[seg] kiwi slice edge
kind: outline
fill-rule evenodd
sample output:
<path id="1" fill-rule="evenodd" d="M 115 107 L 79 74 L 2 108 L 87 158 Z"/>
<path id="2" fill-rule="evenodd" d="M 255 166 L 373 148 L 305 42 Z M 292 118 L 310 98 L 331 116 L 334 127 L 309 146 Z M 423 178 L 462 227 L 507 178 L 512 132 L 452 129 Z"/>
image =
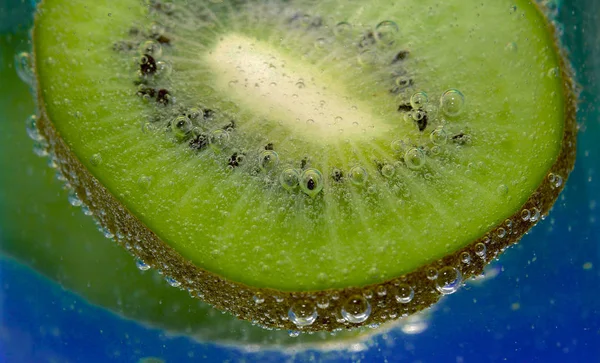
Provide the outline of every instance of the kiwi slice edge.
<path id="1" fill-rule="evenodd" d="M 165 243 L 136 217 L 103 186 L 87 169 L 70 149 L 47 116 L 42 92 L 38 92 L 39 118 L 37 124 L 39 131 L 49 142 L 49 146 L 53 154 L 62 161 L 59 165 L 64 175 L 82 201 L 91 209 L 104 227 L 115 234 L 118 231 L 132 237 L 118 242 L 148 264 L 159 269 L 181 283 L 181 287 L 193 291 L 202 291 L 204 300 L 216 307 L 230 312 L 243 319 L 255 321 L 264 326 L 277 328 L 298 329 L 297 325 L 287 319 L 276 318 L 288 315 L 290 308 L 295 306 L 297 311 L 312 310 L 319 301 L 327 301 L 327 306 L 319 309 L 318 320 L 301 328 L 306 331 L 331 330 L 358 326 L 364 324 L 382 323 L 395 317 L 414 313 L 432 305 L 444 294 L 436 288 L 436 282 L 430 278 L 433 273 L 447 272 L 448 283 L 456 278 L 455 274 L 465 279 L 481 273 L 484 266 L 506 248 L 517 241 L 540 219 L 540 215 L 546 215 L 564 187 L 564 183 L 558 186 L 550 178 L 546 178 L 520 209 L 505 222 L 491 229 L 488 233 L 464 247 L 436 261 L 423 266 L 405 275 L 384 282 L 366 286 L 318 291 L 289 292 L 265 288 L 256 288 L 228 280 L 194 265 Z M 557 44 L 554 26 L 546 20 L 549 33 L 554 37 L 554 51 L 559 57 L 565 104 L 565 121 L 560 152 L 548 175 L 563 175 L 565 180 L 574 166 L 576 143 L 576 97 L 570 69 L 566 63 L 564 53 Z M 349 325 L 334 318 L 340 311 L 356 308 L 359 313 L 366 303 L 372 310 L 366 320 Z M 398 305 L 387 291 L 397 291 L 398 286 L 412 285 L 415 298 L 406 304 Z M 465 252 L 472 256 L 480 256 L 482 245 L 486 252 L 482 258 L 472 259 L 468 265 L 462 262 Z M 506 237 L 495 238 L 501 229 L 510 231 Z M 523 213 L 532 213 L 534 218 L 522 219 Z"/>

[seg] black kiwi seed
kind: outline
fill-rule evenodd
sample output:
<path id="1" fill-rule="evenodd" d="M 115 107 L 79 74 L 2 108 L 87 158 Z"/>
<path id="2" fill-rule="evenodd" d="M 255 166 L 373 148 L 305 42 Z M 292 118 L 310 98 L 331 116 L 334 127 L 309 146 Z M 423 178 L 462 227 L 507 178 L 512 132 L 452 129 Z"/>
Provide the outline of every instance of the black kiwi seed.
<path id="1" fill-rule="evenodd" d="M 301 160 L 301 164 L 300 168 L 304 170 L 308 163 L 308 158 L 306 157 Z"/>
<path id="2" fill-rule="evenodd" d="M 141 73 L 145 75 L 150 75 L 154 74 L 157 70 L 156 60 L 150 55 L 146 54 L 142 57 L 141 61 L 140 66 Z"/>
<path id="3" fill-rule="evenodd" d="M 410 103 L 403 103 L 405 104 L 400 104 L 398 107 L 398 111 L 401 112 L 410 112 L 412 109 L 412 107 Z"/>
<path id="4" fill-rule="evenodd" d="M 423 111 L 423 116 L 420 120 L 414 121 L 417 123 L 419 130 L 419 131 L 423 132 L 426 128 L 428 123 L 428 117 L 426 113 L 424 112 Z"/>
<path id="5" fill-rule="evenodd" d="M 456 144 L 464 145 L 470 142 L 471 139 L 470 136 L 462 132 L 460 132 L 452 137 L 453 142 L 458 143 Z"/>
<path id="6" fill-rule="evenodd" d="M 398 52 L 392 61 L 391 64 L 394 64 L 404 60 L 407 58 L 410 52 L 407 50 L 400 50 L 402 51 Z"/>
<path id="7" fill-rule="evenodd" d="M 343 173 L 342 171 L 338 169 L 334 169 L 331 176 L 334 181 L 338 182 L 342 182 L 343 178 Z"/>
<path id="8" fill-rule="evenodd" d="M 215 115 L 215 111 L 211 109 L 206 108 L 202 110 L 203 114 L 203 118 L 206 120 L 210 119 Z"/>
<path id="9" fill-rule="evenodd" d="M 273 143 L 269 143 L 265 146 L 265 150 L 274 150 L 274 146 Z"/>
<path id="10" fill-rule="evenodd" d="M 312 177 L 308 179 L 307 184 L 307 189 L 312 191 L 313 190 L 315 189 L 316 185 L 316 184 L 313 178 Z"/>
<path id="11" fill-rule="evenodd" d="M 161 104 L 166 105 L 169 103 L 169 91 L 165 89 L 162 89 L 158 90 L 156 101 Z"/>

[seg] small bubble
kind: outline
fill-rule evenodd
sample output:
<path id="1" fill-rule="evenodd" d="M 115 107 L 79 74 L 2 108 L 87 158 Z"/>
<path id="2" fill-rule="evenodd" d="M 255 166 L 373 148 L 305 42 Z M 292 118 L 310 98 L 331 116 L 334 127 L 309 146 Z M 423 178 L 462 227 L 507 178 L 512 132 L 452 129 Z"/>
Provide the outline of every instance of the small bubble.
<path id="1" fill-rule="evenodd" d="M 144 271 L 145 271 L 150 269 L 150 265 L 146 264 L 145 262 L 140 259 L 136 259 L 136 265 L 139 270 Z"/>
<path id="2" fill-rule="evenodd" d="M 511 14 L 512 14 L 516 13 L 517 9 L 517 6 L 516 5 L 512 5 L 511 7 L 510 5 L 509 12 Z"/>
<path id="3" fill-rule="evenodd" d="M 350 178 L 353 184 L 358 185 L 364 185 L 366 182 L 368 178 L 368 174 L 366 170 L 362 167 L 358 166 L 354 166 L 356 167 L 351 168 L 349 175 Z"/>
<path id="4" fill-rule="evenodd" d="M 151 177 L 142 175 L 138 180 L 138 184 L 143 190 L 147 190 L 149 189 L 151 185 L 152 179 Z"/>
<path id="5" fill-rule="evenodd" d="M 521 212 L 521 219 L 524 221 L 529 221 L 531 216 L 531 214 L 529 210 L 527 209 L 523 209 Z"/>
<path id="6" fill-rule="evenodd" d="M 221 129 L 217 129 L 212 131 L 209 138 L 209 143 L 210 141 L 211 146 L 215 147 L 222 148 L 228 145 L 230 138 L 230 134 L 226 131 Z"/>
<path id="7" fill-rule="evenodd" d="M 163 77 L 167 77 L 171 75 L 172 71 L 172 66 L 170 63 L 163 61 L 160 61 L 156 62 L 157 71 L 158 75 L 162 76 Z"/>
<path id="8" fill-rule="evenodd" d="M 510 42 L 505 45 L 505 50 L 508 52 L 515 53 L 518 51 L 518 47 L 516 42 Z"/>
<path id="9" fill-rule="evenodd" d="M 387 293 L 387 291 L 385 287 L 383 286 L 378 286 L 376 290 L 377 295 L 381 297 L 385 296 Z"/>
<path id="10" fill-rule="evenodd" d="M 262 152 L 261 153 L 259 157 L 259 166 L 261 170 L 265 172 L 269 171 L 273 169 L 278 165 L 279 161 L 279 157 L 277 153 L 275 151 L 271 150 L 266 150 Z"/>
<path id="11" fill-rule="evenodd" d="M 300 173 L 296 169 L 292 168 L 286 168 L 280 175 L 280 183 L 284 189 L 291 191 L 295 189 L 299 184 L 300 177 Z"/>
<path id="12" fill-rule="evenodd" d="M 288 334 L 289 336 L 294 338 L 299 336 L 300 335 L 300 331 L 288 330 Z"/>
<path id="13" fill-rule="evenodd" d="M 26 52 L 20 52 L 15 55 L 15 69 L 18 76 L 21 80 L 27 84 L 32 85 L 34 76 L 33 70 L 33 66 L 32 57 L 30 53 Z"/>
<path id="14" fill-rule="evenodd" d="M 438 146 L 446 144 L 448 139 L 448 135 L 446 131 L 445 131 L 443 127 L 439 127 L 437 128 L 431 132 L 430 137 L 431 142 L 435 145 L 439 145 Z"/>
<path id="15" fill-rule="evenodd" d="M 300 300 L 291 307 L 288 312 L 288 316 L 291 321 L 299 327 L 302 327 L 312 325 L 316 320 L 318 316 L 317 311 L 315 307 L 310 301 L 306 300 Z"/>
<path id="16" fill-rule="evenodd" d="M 182 140 L 192 131 L 193 125 L 191 121 L 188 117 L 184 116 L 179 116 L 173 120 L 171 124 L 171 130 L 173 134 L 178 140 Z"/>
<path id="17" fill-rule="evenodd" d="M 347 22 L 341 22 L 337 24 L 336 25 L 334 29 L 334 33 L 336 36 L 341 37 L 348 36 L 352 31 L 352 25 Z"/>
<path id="18" fill-rule="evenodd" d="M 363 51 L 357 56 L 357 58 L 359 65 L 364 66 L 374 65 L 377 61 L 378 57 L 376 52 L 372 50 L 368 49 Z"/>
<path id="19" fill-rule="evenodd" d="M 404 304 L 410 303 L 413 300 L 414 296 L 414 289 L 408 285 L 406 284 L 400 284 L 397 289 L 397 293 L 395 297 L 398 302 Z"/>
<path id="20" fill-rule="evenodd" d="M 265 299 L 264 298 L 261 294 L 257 294 L 253 296 L 253 300 L 256 305 L 260 305 L 260 304 L 264 303 Z"/>
<path id="21" fill-rule="evenodd" d="M 304 82 L 303 80 L 299 80 L 296 84 L 296 87 L 300 89 L 304 89 L 306 87 Z"/>
<path id="22" fill-rule="evenodd" d="M 439 272 L 438 277 L 436 280 L 436 289 L 441 293 L 445 295 L 451 294 L 457 291 L 462 283 L 462 276 L 459 270 L 452 267 L 443 267 Z"/>
<path id="23" fill-rule="evenodd" d="M 318 308 L 321 309 L 325 309 L 329 307 L 329 301 L 327 297 L 323 296 L 323 297 L 318 298 L 316 303 Z"/>
<path id="24" fill-rule="evenodd" d="M 529 220 L 534 223 L 538 221 L 539 221 L 541 212 L 540 211 L 539 209 L 534 207 L 532 210 L 532 213 Z"/>
<path id="25" fill-rule="evenodd" d="M 178 281 L 171 277 L 167 276 L 165 276 L 165 280 L 169 285 L 173 287 L 177 287 L 181 286 L 181 282 Z"/>
<path id="26" fill-rule="evenodd" d="M 142 124 L 142 132 L 145 133 L 149 133 L 153 131 L 154 131 L 154 127 L 150 122 L 146 122 Z"/>
<path id="27" fill-rule="evenodd" d="M 381 169 L 381 173 L 384 177 L 388 178 L 392 178 L 395 173 L 395 169 L 393 165 L 388 164 L 384 164 Z"/>
<path id="28" fill-rule="evenodd" d="M 162 46 L 157 42 L 153 40 L 149 40 L 147 41 L 142 43 L 140 46 L 139 50 L 141 54 L 147 54 L 152 56 L 153 57 L 157 58 L 161 56 L 162 54 Z"/>
<path id="29" fill-rule="evenodd" d="M 410 103 L 413 109 L 420 109 L 424 108 L 425 105 L 428 104 L 429 100 L 427 93 L 426 93 L 422 91 L 421 92 L 417 92 L 412 95 L 410 99 Z"/>
<path id="30" fill-rule="evenodd" d="M 102 162 L 102 158 L 100 154 L 98 153 L 97 153 L 93 155 L 92 156 L 90 159 L 90 164 L 93 166 L 99 166 Z"/>
<path id="31" fill-rule="evenodd" d="M 497 236 L 500 238 L 504 238 L 506 235 L 506 230 L 503 228 L 499 228 L 497 231 Z"/>
<path id="32" fill-rule="evenodd" d="M 422 110 L 414 110 L 410 112 L 410 114 L 411 118 L 415 121 L 420 121 L 424 119 L 426 115 L 424 111 Z"/>
<path id="33" fill-rule="evenodd" d="M 375 31 L 376 40 L 383 45 L 391 45 L 395 42 L 399 29 L 398 25 L 393 21 L 387 20 L 381 22 L 376 26 Z"/>
<path id="34" fill-rule="evenodd" d="M 475 254 L 480 257 L 484 257 L 486 253 L 486 249 L 487 249 L 484 243 L 477 243 L 475 246 L 474 251 L 475 249 Z"/>
<path id="35" fill-rule="evenodd" d="M 498 186 L 497 190 L 498 194 L 502 195 L 503 196 L 508 194 L 508 187 L 504 184 L 502 184 Z"/>
<path id="36" fill-rule="evenodd" d="M 553 67 L 555 68 L 551 68 L 547 73 L 547 76 L 550 78 L 554 79 L 559 77 L 560 72 L 558 67 Z"/>
<path id="37" fill-rule="evenodd" d="M 462 111 L 464 107 L 465 99 L 464 95 L 458 90 L 454 89 L 449 89 L 442 94 L 440 101 L 440 108 L 444 114 L 451 117 L 458 116 Z"/>
<path id="38" fill-rule="evenodd" d="M 307 125 L 313 125 L 315 123 L 313 119 L 308 119 L 306 122 Z"/>
<path id="39" fill-rule="evenodd" d="M 413 147 L 406 151 L 404 156 L 404 160 L 408 168 L 412 170 L 419 170 L 424 166 L 425 162 L 425 154 L 421 149 Z"/>
<path id="40" fill-rule="evenodd" d="M 300 187 L 303 192 L 311 197 L 315 197 L 323 188 L 323 178 L 321 172 L 316 169 L 310 168 L 305 170 L 302 174 L 300 178 Z"/>
<path id="41" fill-rule="evenodd" d="M 348 322 L 357 324 L 366 321 L 369 317 L 371 313 L 371 306 L 369 302 L 363 296 L 359 295 L 354 295 L 347 300 L 342 307 L 341 313 L 343 318 Z"/>
<path id="42" fill-rule="evenodd" d="M 465 264 L 470 264 L 471 260 L 471 257 L 469 253 L 465 251 L 460 254 L 460 260 Z"/>
<path id="43" fill-rule="evenodd" d="M 438 273 L 437 269 L 431 267 L 426 270 L 426 275 L 429 280 L 433 280 L 437 279 L 438 275 Z"/>
<path id="44" fill-rule="evenodd" d="M 80 207 L 82 204 L 82 202 L 77 195 L 75 191 L 70 191 L 68 195 L 68 200 L 71 205 L 75 207 Z"/>
<path id="45" fill-rule="evenodd" d="M 36 115 L 30 115 L 26 120 L 26 130 L 29 137 L 34 141 L 43 141 L 44 139 L 37 129 L 37 121 L 38 119 Z"/>

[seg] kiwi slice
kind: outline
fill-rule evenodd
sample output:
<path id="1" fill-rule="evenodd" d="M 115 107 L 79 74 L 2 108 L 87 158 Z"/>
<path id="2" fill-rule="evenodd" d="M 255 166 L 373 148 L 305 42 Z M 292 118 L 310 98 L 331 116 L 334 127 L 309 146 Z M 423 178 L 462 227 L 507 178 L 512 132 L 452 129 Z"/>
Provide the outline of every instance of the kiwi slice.
<path id="1" fill-rule="evenodd" d="M 0 98 L 0 160 L 4 171 L 0 176 L 0 263 L 16 262 L 30 267 L 91 303 L 150 327 L 159 328 L 171 336 L 186 336 L 200 342 L 231 346 L 241 349 L 314 350 L 348 349 L 355 344 L 368 344 L 374 334 L 380 334 L 398 325 L 392 322 L 377 330 L 365 329 L 339 332 L 333 335 L 329 333 L 306 334 L 296 337 L 294 332 L 266 330 L 225 314 L 190 296 L 187 291 L 172 288 L 164 276 L 140 262 L 132 259 L 131 255 L 98 232 L 98 228 L 86 214 L 90 213 L 80 202 L 69 188 L 61 188 L 62 183 L 55 180 L 54 170 L 45 165 L 56 166 L 54 159 L 45 160 L 31 153 L 32 142 L 27 139 L 27 134 L 33 138 L 36 151 L 43 155 L 39 137 L 32 124 L 34 107 L 28 87 L 16 77 L 18 73 L 25 78 L 21 62 L 17 62 L 17 71 L 12 67 L 14 54 L 19 61 L 28 57 L 22 46 L 28 42 L 27 33 L 0 35 L 0 48 L 4 50 L 0 55 L 0 94 L 8 96 Z M 28 126 L 26 135 L 22 127 L 25 118 Z"/>
<path id="2" fill-rule="evenodd" d="M 310 331 L 339 329 L 379 323 L 417 312 L 458 289 L 463 280 L 477 273 L 547 213 L 563 187 L 575 159 L 575 98 L 569 70 L 556 43 L 554 29 L 535 2 L 500 0 L 488 3 L 473 0 L 323 1 L 141 1 L 101 2 L 46 0 L 39 6 L 34 29 L 34 70 L 40 113 L 37 126 L 67 180 L 108 233 L 140 259 L 208 303 L 263 326 Z"/>

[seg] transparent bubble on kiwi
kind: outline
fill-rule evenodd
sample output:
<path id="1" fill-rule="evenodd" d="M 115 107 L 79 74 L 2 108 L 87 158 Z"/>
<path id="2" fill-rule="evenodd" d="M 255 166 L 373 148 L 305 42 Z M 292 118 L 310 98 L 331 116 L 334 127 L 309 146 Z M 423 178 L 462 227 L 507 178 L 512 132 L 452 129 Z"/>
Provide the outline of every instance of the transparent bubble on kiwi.
<path id="1" fill-rule="evenodd" d="M 90 164 L 93 166 L 99 166 L 102 162 L 102 158 L 101 154 L 97 153 L 95 154 L 93 154 L 90 158 Z"/>
<path id="2" fill-rule="evenodd" d="M 438 275 L 436 279 L 436 289 L 441 293 L 445 295 L 452 294 L 458 290 L 462 282 L 462 276 L 459 270 L 453 267 L 448 266 L 439 270 Z"/>
<path id="3" fill-rule="evenodd" d="M 142 190 L 148 190 L 150 187 L 152 183 L 152 178 L 148 176 L 142 175 L 138 180 L 138 184 Z"/>
<path id="4" fill-rule="evenodd" d="M 150 269 L 151 267 L 150 265 L 146 264 L 143 260 L 139 259 L 136 259 L 136 266 L 139 270 L 144 271 L 146 271 Z"/>
<path id="5" fill-rule="evenodd" d="M 82 205 L 82 201 L 81 200 L 78 196 L 74 190 L 71 190 L 68 195 L 68 198 L 69 204 L 75 207 L 79 207 Z"/>
<path id="6" fill-rule="evenodd" d="M 287 168 L 281 172 L 279 180 L 281 185 L 285 190 L 291 191 L 297 188 L 299 184 L 300 178 L 300 174 L 297 169 L 291 168 Z"/>
<path id="7" fill-rule="evenodd" d="M 352 32 L 352 26 L 350 23 L 346 22 L 340 22 L 335 25 L 334 30 L 334 34 L 338 37 L 345 37 L 351 34 Z"/>
<path id="8" fill-rule="evenodd" d="M 358 185 L 364 185 L 368 179 L 368 175 L 367 170 L 360 166 L 355 166 L 350 169 L 349 176 L 353 184 Z"/>
<path id="9" fill-rule="evenodd" d="M 309 326 L 313 324 L 316 320 L 318 316 L 318 313 L 316 308 L 311 301 L 307 300 L 299 300 L 289 309 L 288 313 L 288 317 L 296 326 L 301 327 Z"/>
<path id="10" fill-rule="evenodd" d="M 409 169 L 414 170 L 419 170 L 424 166 L 425 162 L 425 154 L 422 149 L 413 147 L 407 150 L 404 156 L 405 163 Z"/>
<path id="11" fill-rule="evenodd" d="M 21 80 L 27 84 L 32 85 L 34 76 L 32 57 L 31 53 L 27 52 L 18 52 L 15 56 L 14 62 L 15 66 L 16 73 Z"/>
<path id="12" fill-rule="evenodd" d="M 343 304 L 341 312 L 343 318 L 348 322 L 356 324 L 361 323 L 365 321 L 369 318 L 372 309 L 370 304 L 366 298 L 360 295 L 353 295 Z"/>
<path id="13" fill-rule="evenodd" d="M 363 51 L 357 56 L 358 64 L 365 67 L 370 66 L 376 64 L 378 59 L 378 55 L 376 51 L 369 49 L 367 49 Z"/>
<path id="14" fill-rule="evenodd" d="M 482 242 L 475 244 L 474 250 L 476 255 L 483 258 L 485 256 L 487 248 L 484 243 L 480 243 Z"/>
<path id="15" fill-rule="evenodd" d="M 452 117 L 457 116 L 461 114 L 463 110 L 465 102 L 465 98 L 463 94 L 459 90 L 455 89 L 450 89 L 445 91 L 442 95 L 440 99 L 440 108 L 445 115 Z"/>
<path id="16" fill-rule="evenodd" d="M 381 173 L 384 177 L 388 178 L 392 178 L 395 173 L 395 169 L 393 165 L 388 164 L 384 164 L 381 169 Z"/>
<path id="17" fill-rule="evenodd" d="M 468 252 L 464 251 L 465 252 L 461 252 L 460 257 L 461 262 L 462 262 L 467 265 L 471 263 L 471 256 Z"/>
<path id="18" fill-rule="evenodd" d="M 26 120 L 26 130 L 29 137 L 34 141 L 43 141 L 44 139 L 42 135 L 39 132 L 37 128 L 37 121 L 38 119 L 36 115 L 30 115 Z"/>
<path id="19" fill-rule="evenodd" d="M 277 153 L 275 151 L 271 150 L 265 150 L 260 153 L 259 158 L 259 166 L 262 171 L 268 171 L 272 170 L 278 165 L 279 161 L 279 157 Z"/>
<path id="20" fill-rule="evenodd" d="M 508 186 L 507 186 L 504 184 L 500 184 L 497 189 L 498 194 L 503 195 L 507 195 L 509 190 Z"/>
<path id="21" fill-rule="evenodd" d="M 230 136 L 228 132 L 224 130 L 220 129 L 216 129 L 218 130 L 213 130 L 210 134 L 209 138 L 209 142 L 213 147 L 217 147 L 221 148 L 227 146 L 230 140 Z"/>
<path id="22" fill-rule="evenodd" d="M 426 92 L 421 91 L 413 94 L 410 99 L 410 103 L 413 109 L 422 109 L 429 102 L 429 98 Z"/>
<path id="23" fill-rule="evenodd" d="M 559 77 L 560 71 L 558 67 L 552 67 L 554 68 L 549 69 L 547 73 L 547 77 L 554 79 Z"/>
<path id="24" fill-rule="evenodd" d="M 539 209 L 535 207 L 531 209 L 531 215 L 529 219 L 530 221 L 535 223 L 536 222 L 540 219 L 541 213 Z"/>
<path id="25" fill-rule="evenodd" d="M 310 168 L 305 170 L 302 174 L 300 178 L 300 187 L 303 192 L 308 195 L 312 197 L 316 196 L 323 188 L 324 184 L 323 178 L 321 173 L 318 169 Z"/>
<path id="26" fill-rule="evenodd" d="M 426 271 L 426 275 L 429 280 L 433 280 L 437 279 L 438 274 L 438 270 L 432 267 L 428 267 Z"/>
<path id="27" fill-rule="evenodd" d="M 397 24 L 393 21 L 389 20 L 386 20 L 381 22 L 376 26 L 375 31 L 375 38 L 379 44 L 387 46 L 392 45 L 395 43 L 397 35 L 399 32 L 399 28 Z"/>
<path id="28" fill-rule="evenodd" d="M 406 284 L 400 284 L 397 288 L 397 292 L 395 297 L 398 302 L 404 304 L 406 304 L 412 301 L 414 297 L 414 289 L 410 286 Z"/>
<path id="29" fill-rule="evenodd" d="M 162 77 L 167 77 L 171 75 L 172 73 L 172 67 L 171 63 L 163 61 L 158 61 L 156 62 L 157 74 Z"/>
<path id="30" fill-rule="evenodd" d="M 516 53 L 518 50 L 518 46 L 516 42 L 510 42 L 505 45 L 505 51 L 512 53 Z"/>
<path id="31" fill-rule="evenodd" d="M 162 46 L 157 41 L 151 40 L 149 40 L 142 43 L 139 48 L 139 52 L 142 54 L 147 54 L 155 58 L 161 57 L 162 55 Z"/>
<path id="32" fill-rule="evenodd" d="M 431 132 L 430 137 L 431 142 L 435 145 L 441 146 L 446 144 L 448 139 L 448 135 L 446 131 L 445 131 L 443 127 L 439 127 L 437 128 Z"/>
<path id="33" fill-rule="evenodd" d="M 175 287 L 180 287 L 182 283 L 173 278 L 169 276 L 165 276 L 165 280 L 170 286 Z"/>
<path id="34" fill-rule="evenodd" d="M 415 121 L 420 121 L 424 119 L 426 115 L 424 111 L 419 109 L 415 110 L 412 110 L 410 114 L 410 117 Z"/>
<path id="35" fill-rule="evenodd" d="M 193 125 L 191 121 L 185 116 L 179 116 L 173 120 L 171 124 L 171 130 L 176 139 L 183 139 L 192 131 Z"/>
<path id="36" fill-rule="evenodd" d="M 531 212 L 527 209 L 523 209 L 521 212 L 521 219 L 524 221 L 529 221 L 531 216 Z"/>

